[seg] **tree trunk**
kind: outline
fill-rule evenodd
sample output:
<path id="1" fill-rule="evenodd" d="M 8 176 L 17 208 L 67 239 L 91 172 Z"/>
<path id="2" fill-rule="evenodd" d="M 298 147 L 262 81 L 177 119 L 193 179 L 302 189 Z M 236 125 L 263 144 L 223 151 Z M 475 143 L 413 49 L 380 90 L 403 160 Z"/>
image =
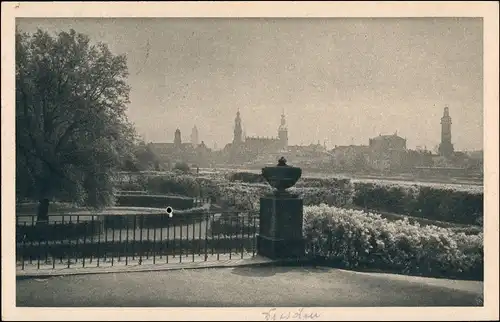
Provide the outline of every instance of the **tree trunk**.
<path id="1" fill-rule="evenodd" d="M 39 202 L 37 212 L 37 224 L 40 222 L 47 222 L 48 220 L 48 215 L 49 199 L 47 198 L 42 198 L 44 199 L 40 199 Z"/>

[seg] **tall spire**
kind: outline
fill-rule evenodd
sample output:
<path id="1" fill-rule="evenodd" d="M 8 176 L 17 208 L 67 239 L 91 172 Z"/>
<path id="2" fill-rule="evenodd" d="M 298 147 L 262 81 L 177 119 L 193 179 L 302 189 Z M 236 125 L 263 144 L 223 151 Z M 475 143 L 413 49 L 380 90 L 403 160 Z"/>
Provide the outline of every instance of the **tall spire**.
<path id="1" fill-rule="evenodd" d="M 174 144 L 176 148 L 180 148 L 182 143 L 181 138 L 181 133 L 179 129 L 176 129 L 175 133 L 174 134 Z"/>
<path id="2" fill-rule="evenodd" d="M 449 116 L 449 107 L 447 106 L 444 107 L 444 112 L 443 116 L 445 117 Z"/>
<path id="3" fill-rule="evenodd" d="M 286 123 L 285 114 L 284 107 L 282 110 L 280 126 L 279 130 L 286 130 Z"/>
<path id="4" fill-rule="evenodd" d="M 233 143 L 236 144 L 240 144 L 242 141 L 242 128 L 240 114 L 239 108 L 238 108 L 235 120 L 234 132 Z"/>
<path id="5" fill-rule="evenodd" d="M 453 145 L 451 141 L 451 126 L 452 122 L 451 118 L 449 114 L 449 109 L 447 105 L 444 108 L 443 116 L 441 119 L 441 143 L 438 150 L 440 154 L 446 157 L 450 157 L 453 153 L 454 149 Z"/>
<path id="6" fill-rule="evenodd" d="M 197 146 L 198 146 L 199 137 L 198 134 L 198 130 L 196 126 L 197 125 L 195 125 L 192 130 L 191 137 L 191 144 L 196 147 Z"/>
<path id="7" fill-rule="evenodd" d="M 286 124 L 284 108 L 282 110 L 281 120 L 280 125 L 278 129 L 278 137 L 280 141 L 280 145 L 282 149 L 286 149 L 288 146 L 288 133 Z"/>

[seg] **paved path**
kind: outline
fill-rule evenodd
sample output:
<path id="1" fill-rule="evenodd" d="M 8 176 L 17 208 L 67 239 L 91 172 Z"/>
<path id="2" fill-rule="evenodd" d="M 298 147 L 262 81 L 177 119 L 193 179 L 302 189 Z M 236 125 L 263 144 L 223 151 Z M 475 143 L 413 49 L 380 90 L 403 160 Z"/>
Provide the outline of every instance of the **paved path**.
<path id="1" fill-rule="evenodd" d="M 246 266 L 244 267 L 189 269 L 161 271 L 63 276 L 41 279 L 22 279 L 17 281 L 16 286 L 17 306 L 52 307 L 111 307 L 116 306 L 129 307 L 224 306 L 268 306 L 335 307 L 394 306 L 473 306 L 482 304 L 483 282 L 460 281 L 371 273 L 364 273 L 328 268 Z"/>

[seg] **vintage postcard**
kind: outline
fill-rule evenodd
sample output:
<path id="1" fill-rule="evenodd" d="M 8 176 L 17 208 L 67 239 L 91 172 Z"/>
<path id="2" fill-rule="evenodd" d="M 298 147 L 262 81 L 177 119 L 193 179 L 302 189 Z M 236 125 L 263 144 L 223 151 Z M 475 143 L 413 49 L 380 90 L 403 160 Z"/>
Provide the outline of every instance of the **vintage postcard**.
<path id="1" fill-rule="evenodd" d="M 498 320 L 498 2 L 351 2 L 80 2 L 3 2 L 2 12 L 2 318 L 8 320 L 207 320 L 315 321 L 330 320 Z"/>

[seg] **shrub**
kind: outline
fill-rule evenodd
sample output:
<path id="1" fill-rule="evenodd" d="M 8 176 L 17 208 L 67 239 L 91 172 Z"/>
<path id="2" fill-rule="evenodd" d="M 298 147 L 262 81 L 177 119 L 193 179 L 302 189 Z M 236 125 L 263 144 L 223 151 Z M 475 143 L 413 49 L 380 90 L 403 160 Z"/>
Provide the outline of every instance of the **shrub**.
<path id="1" fill-rule="evenodd" d="M 429 219 L 464 224 L 480 225 L 482 221 L 483 211 L 483 196 L 482 192 L 465 191 L 455 190 L 448 188 L 439 188 L 427 186 L 419 186 L 389 185 L 358 182 L 354 184 L 354 193 L 353 204 L 367 209 L 385 211 L 401 214 L 408 214 Z"/>
<path id="2" fill-rule="evenodd" d="M 354 205 L 375 210 L 381 210 L 401 214 L 414 213 L 416 205 L 415 194 L 416 192 L 415 187 L 387 186 L 370 183 L 354 183 L 354 192 L 353 203 Z"/>
<path id="3" fill-rule="evenodd" d="M 271 189 L 268 185 L 248 184 L 219 183 L 213 192 L 215 198 L 217 203 L 224 208 L 231 208 L 238 211 L 258 210 L 260 197 L 266 193 L 271 191 Z"/>
<path id="4" fill-rule="evenodd" d="M 266 181 L 264 177 L 263 178 L 261 174 L 256 173 L 244 172 L 237 172 L 233 173 L 230 173 L 228 176 L 229 181 L 239 181 L 247 183 L 266 183 Z"/>
<path id="5" fill-rule="evenodd" d="M 299 188 L 304 187 L 304 188 L 311 187 L 319 188 L 338 189 L 346 189 L 351 188 L 351 180 L 347 178 L 313 178 L 303 177 L 296 183 L 295 187 Z"/>
<path id="6" fill-rule="evenodd" d="M 348 189 L 341 189 L 317 188 L 309 187 L 305 188 L 291 187 L 289 191 L 296 194 L 303 199 L 305 205 L 318 205 L 324 203 L 331 206 L 336 206 L 340 207 L 344 206 L 348 206 L 352 204 L 352 190 Z"/>
<path id="7" fill-rule="evenodd" d="M 188 164 L 184 162 L 179 162 L 174 165 L 174 170 L 179 170 L 181 172 L 185 173 L 189 173 L 191 169 L 190 168 Z"/>
<path id="8" fill-rule="evenodd" d="M 465 224 L 481 224 L 483 213 L 483 194 L 473 194 L 462 191 L 444 190 L 427 187 L 421 187 L 417 202 L 421 215 L 428 218 L 434 218 L 437 220 L 448 221 Z"/>
<path id="9" fill-rule="evenodd" d="M 410 224 L 407 220 L 389 221 L 376 214 L 359 211 L 342 209 L 322 205 L 320 206 L 305 207 L 304 218 L 304 236 L 313 250 L 312 255 L 328 262 L 333 262 L 347 268 L 371 268 L 387 270 L 408 274 L 462 278 L 483 279 L 483 234 L 469 235 L 449 229 L 432 226 L 426 226 L 422 227 L 417 224 Z"/>
<path id="10" fill-rule="evenodd" d="M 331 206 L 344 207 L 358 206 L 368 209 L 429 219 L 469 225 L 482 225 L 483 209 L 483 194 L 480 187 L 460 187 L 451 189 L 449 185 L 437 185 L 429 186 L 418 184 L 390 184 L 379 182 L 354 182 L 348 179 L 338 178 L 306 178 L 300 179 L 289 191 L 297 194 L 304 199 L 304 205 L 317 205 L 325 203 Z M 260 174 L 246 172 L 206 174 L 201 176 L 171 172 L 158 176 L 146 178 L 147 182 L 144 186 L 153 194 L 170 194 L 194 197 L 206 197 L 224 207 L 234 208 L 239 211 L 258 209 L 259 198 L 266 193 L 271 191 L 271 187 L 266 183 Z M 138 190 L 134 185 L 129 189 Z"/>
<path id="11" fill-rule="evenodd" d="M 118 185 L 119 190 L 124 191 L 143 191 L 145 188 L 146 187 L 142 184 L 134 182 L 125 182 Z"/>
<path id="12" fill-rule="evenodd" d="M 168 173 L 160 176 L 149 177 L 147 184 L 147 190 L 152 193 L 161 194 L 174 194 L 192 197 L 200 196 L 200 185 L 193 176 L 187 175 L 177 175 L 172 173 Z"/>

